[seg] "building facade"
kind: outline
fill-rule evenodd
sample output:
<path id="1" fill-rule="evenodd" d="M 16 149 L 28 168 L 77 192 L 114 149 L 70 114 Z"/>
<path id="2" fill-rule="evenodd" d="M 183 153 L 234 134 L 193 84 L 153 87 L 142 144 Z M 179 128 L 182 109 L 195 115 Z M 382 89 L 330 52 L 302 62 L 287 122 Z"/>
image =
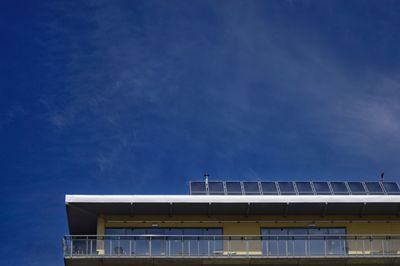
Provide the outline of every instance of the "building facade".
<path id="1" fill-rule="evenodd" d="M 71 266 L 80 265 L 238 265 L 400 265 L 400 188 L 398 182 L 269 182 L 198 181 L 190 183 L 190 195 L 66 195 L 66 203 L 70 235 L 65 236 L 63 240 L 65 265 Z"/>

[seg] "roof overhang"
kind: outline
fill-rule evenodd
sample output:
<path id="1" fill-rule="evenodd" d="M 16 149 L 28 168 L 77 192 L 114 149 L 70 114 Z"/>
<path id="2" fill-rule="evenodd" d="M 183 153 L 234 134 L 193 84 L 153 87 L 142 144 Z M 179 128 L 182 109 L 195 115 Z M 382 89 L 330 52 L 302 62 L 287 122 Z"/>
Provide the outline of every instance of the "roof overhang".
<path id="1" fill-rule="evenodd" d="M 216 195 L 66 195 L 66 201 L 70 234 L 96 234 L 97 218 L 98 214 L 115 215 L 241 215 L 245 216 L 252 215 L 289 216 L 304 215 L 333 216 L 347 215 L 356 216 L 370 216 L 374 215 L 393 216 L 400 216 L 400 195 L 300 195 L 248 196 L 242 195 L 238 196 Z"/>

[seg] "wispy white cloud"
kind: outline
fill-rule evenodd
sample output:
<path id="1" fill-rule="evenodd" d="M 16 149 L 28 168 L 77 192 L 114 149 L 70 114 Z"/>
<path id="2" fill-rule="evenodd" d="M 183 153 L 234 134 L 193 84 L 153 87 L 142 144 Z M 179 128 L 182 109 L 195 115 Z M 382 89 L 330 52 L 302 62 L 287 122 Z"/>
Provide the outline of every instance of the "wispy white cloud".
<path id="1" fill-rule="evenodd" d="M 102 171 L 116 166 L 119 159 L 169 141 L 161 135 L 178 138 L 189 146 L 199 147 L 210 141 L 221 145 L 213 154 L 224 161 L 234 160 L 241 152 L 262 152 L 259 147 L 271 147 L 267 152 L 279 157 L 286 153 L 300 153 L 311 160 L 319 156 L 319 144 L 341 155 L 372 158 L 378 154 L 393 153 L 393 147 L 399 147 L 398 107 L 396 103 L 400 96 L 395 71 L 383 74 L 372 65 L 360 65 L 344 60 L 343 55 L 329 43 L 329 39 L 315 36 L 315 29 L 286 23 L 252 3 L 244 5 L 236 3 L 208 6 L 207 10 L 212 21 L 177 17 L 172 24 L 170 14 L 180 11 L 174 6 L 152 6 L 144 4 L 128 7 L 120 3 L 93 2 L 89 6 L 91 16 L 83 12 L 68 16 L 89 28 L 83 35 L 68 33 L 70 46 L 65 79 L 65 90 L 68 100 L 48 110 L 48 121 L 58 129 L 83 125 L 93 128 L 92 135 L 114 136 L 118 136 L 110 147 L 99 147 L 93 156 Z M 144 15 L 150 7 L 154 13 L 161 12 L 157 18 Z M 51 27 L 63 34 L 72 30 L 68 28 Z M 297 9 L 296 4 L 288 2 L 287 9 Z M 320 139 L 317 143 L 309 142 L 313 135 Z M 382 141 L 391 138 L 390 145 Z M 293 149 L 281 152 L 282 147 Z M 199 136 L 199 131 L 203 131 L 205 136 Z M 193 12 L 187 6 L 187 13 Z"/>

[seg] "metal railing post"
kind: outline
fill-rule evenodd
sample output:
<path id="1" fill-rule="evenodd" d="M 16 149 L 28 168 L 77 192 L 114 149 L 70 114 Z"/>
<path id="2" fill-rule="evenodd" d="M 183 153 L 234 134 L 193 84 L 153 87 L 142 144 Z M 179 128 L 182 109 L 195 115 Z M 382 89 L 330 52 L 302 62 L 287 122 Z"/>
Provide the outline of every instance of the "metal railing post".
<path id="1" fill-rule="evenodd" d="M 151 258 L 152 252 L 152 238 L 153 237 L 149 236 L 149 241 L 148 239 L 149 243 L 148 248 L 148 250 L 149 248 L 148 253 Z"/>
<path id="2" fill-rule="evenodd" d="M 295 246 L 294 248 L 295 244 L 295 237 L 292 237 L 291 241 L 292 251 L 291 255 L 294 256 L 295 254 Z"/>
<path id="3" fill-rule="evenodd" d="M 285 240 L 285 250 L 286 248 L 285 252 L 285 256 L 288 256 L 288 239 L 286 235 Z"/>
<path id="4" fill-rule="evenodd" d="M 276 242 L 277 250 L 277 254 L 279 257 L 280 252 L 279 245 L 279 238 L 277 235 L 276 240 L 277 238 Z"/>
<path id="5" fill-rule="evenodd" d="M 197 241 L 197 245 L 198 255 L 200 256 L 201 255 L 200 252 L 200 239 L 198 236 Z"/>
<path id="6" fill-rule="evenodd" d="M 184 256 L 184 238 L 185 237 L 181 236 L 181 256 Z"/>
<path id="7" fill-rule="evenodd" d="M 112 250 L 112 246 L 113 242 L 112 244 L 112 239 L 109 239 L 110 247 L 110 256 L 113 255 Z"/>
<path id="8" fill-rule="evenodd" d="M 365 246 L 365 238 L 362 238 L 362 241 L 363 253 L 361 254 L 366 255 Z"/>
<path id="9" fill-rule="evenodd" d="M 170 244 L 171 241 L 169 237 L 168 240 L 168 255 L 171 256 L 171 242 Z"/>
<path id="10" fill-rule="evenodd" d="M 73 254 L 73 238 L 71 237 L 70 251 L 70 255 L 72 258 Z"/>
<path id="11" fill-rule="evenodd" d="M 249 244 L 248 239 L 246 236 L 244 239 L 246 246 L 246 255 L 249 256 Z"/>
<path id="12" fill-rule="evenodd" d="M 227 253 L 228 251 L 227 255 L 230 256 L 231 254 L 231 245 L 230 241 L 231 237 L 228 237 L 227 242 Z"/>
<path id="13" fill-rule="evenodd" d="M 135 258 L 137 256 L 136 247 L 136 236 L 134 236 L 133 239 L 133 252 Z"/>
<path id="14" fill-rule="evenodd" d="M 210 256 L 210 240 L 208 236 L 207 238 L 207 242 L 208 256 Z"/>
<path id="15" fill-rule="evenodd" d="M 86 252 L 85 255 L 88 255 L 88 236 L 86 236 L 85 247 Z"/>

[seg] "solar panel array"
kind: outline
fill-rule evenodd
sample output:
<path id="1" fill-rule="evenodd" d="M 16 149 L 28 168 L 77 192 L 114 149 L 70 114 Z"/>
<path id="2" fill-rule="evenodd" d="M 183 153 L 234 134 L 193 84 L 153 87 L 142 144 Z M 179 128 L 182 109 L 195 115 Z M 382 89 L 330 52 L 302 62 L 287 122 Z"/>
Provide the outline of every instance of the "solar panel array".
<path id="1" fill-rule="evenodd" d="M 304 181 L 296 182 L 279 181 L 281 182 L 263 181 L 209 181 L 207 186 L 204 181 L 190 181 L 190 194 L 193 195 L 400 195 L 400 185 L 396 182 L 337 182 L 339 181 L 325 182 L 320 181 L 316 182 L 308 182 Z"/>

